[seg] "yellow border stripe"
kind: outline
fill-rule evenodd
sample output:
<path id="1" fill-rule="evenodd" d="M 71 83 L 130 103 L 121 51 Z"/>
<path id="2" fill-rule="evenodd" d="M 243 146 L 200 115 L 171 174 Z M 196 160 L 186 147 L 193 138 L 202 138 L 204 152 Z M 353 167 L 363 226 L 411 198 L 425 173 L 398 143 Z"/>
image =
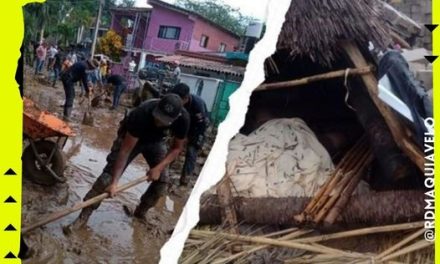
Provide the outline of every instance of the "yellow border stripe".
<path id="1" fill-rule="evenodd" d="M 22 103 L 15 77 L 15 73 L 20 52 L 20 48 L 24 32 L 22 6 L 32 2 L 44 2 L 44 0 L 1 0 L 0 5 L 0 16 L 1 34 L 4 38 L 0 42 L 0 82 L 1 86 L 0 91 L 0 146 L 1 150 L 0 155 L 0 263 L 21 263 L 20 259 L 4 259 L 10 253 L 17 257 L 19 249 L 21 222 L 21 168 L 22 134 Z M 439 65 L 437 60 L 433 65 L 433 79 L 434 103 L 440 101 L 440 93 L 439 88 L 440 82 Z M 432 24 L 440 24 L 440 0 L 432 0 Z M 433 31 L 433 55 L 440 55 L 440 27 Z M 440 212 L 440 198 L 436 195 L 436 212 Z M 13 197 L 18 203 L 3 203 L 9 196 Z M 439 193 L 440 180 L 435 179 L 435 192 Z M 434 107 L 434 117 L 440 116 L 440 107 Z M 10 168 L 18 175 L 5 176 L 4 175 Z M 9 225 L 14 226 L 18 231 L 3 231 Z M 439 236 L 440 223 L 436 221 L 436 237 Z M 437 153 L 440 137 L 435 138 L 435 150 Z M 440 263 L 440 254 L 436 254 L 434 263 Z M 435 125 L 435 130 L 440 132 L 440 120 Z M 436 154 L 435 159 L 436 166 L 439 164 L 440 157 Z M 436 242 L 435 252 L 439 252 L 440 248 Z M 440 171 L 437 166 L 436 174 Z"/>
<path id="2" fill-rule="evenodd" d="M 435 106 L 440 100 L 440 88 L 439 63 L 440 59 L 437 59 L 433 64 L 433 93 L 434 113 L 435 127 L 435 132 L 434 153 L 436 154 L 439 150 L 440 139 L 440 135 L 436 133 L 440 130 L 440 108 Z M 439 217 L 440 215 L 440 200 L 439 196 L 440 186 L 440 181 L 437 175 L 439 175 L 440 169 L 439 165 L 440 157 L 439 155 L 435 155 L 435 178 L 434 176 L 435 186 L 435 211 Z M 440 53 L 439 48 L 440 50 L 440 28 L 436 28 L 432 33 L 432 38 L 433 40 L 432 45 L 433 51 L 433 55 L 439 55 Z M 440 24 L 440 0 L 432 0 L 432 24 Z M 440 263 L 440 256 L 439 252 L 440 248 L 439 243 L 437 242 L 440 238 L 440 233 L 439 232 L 440 228 L 440 224 L 436 218 L 435 227 L 435 235 L 436 239 L 435 248 L 435 263 Z"/>
<path id="3" fill-rule="evenodd" d="M 0 42 L 0 56 L 1 60 L 0 67 L 0 122 L 1 126 L 0 131 L 0 239 L 0 263 L 21 263 L 20 259 L 16 258 L 9 259 L 5 258 L 9 253 L 16 257 L 18 256 L 20 244 L 21 214 L 21 184 L 22 120 L 22 102 L 17 84 L 15 80 L 15 75 L 17 66 L 17 62 L 20 56 L 20 48 L 24 32 L 24 26 L 22 8 L 26 3 L 35 2 L 31 0 L 2 0 L 0 3 L 0 20 L 1 30 L 0 35 L 4 37 Z M 13 197 L 16 203 L 4 203 L 9 196 Z M 11 168 L 17 175 L 3 175 Z M 4 231 L 11 224 L 17 231 Z"/>

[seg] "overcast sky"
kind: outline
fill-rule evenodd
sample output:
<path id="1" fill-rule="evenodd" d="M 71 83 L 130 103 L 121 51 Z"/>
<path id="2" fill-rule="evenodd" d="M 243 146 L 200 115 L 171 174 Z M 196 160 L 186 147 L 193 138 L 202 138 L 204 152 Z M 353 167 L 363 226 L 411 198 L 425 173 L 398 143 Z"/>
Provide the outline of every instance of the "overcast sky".
<path id="1" fill-rule="evenodd" d="M 269 0 L 223 0 L 223 2 L 235 8 L 238 8 L 242 14 L 250 16 L 257 18 L 261 20 L 265 20 L 266 7 Z M 142 7 L 147 6 L 146 2 L 148 1 L 146 0 L 136 0 L 136 2 L 135 6 L 140 7 Z M 171 3 L 175 3 L 175 0 L 163 0 L 166 2 Z M 202 1 L 204 0 L 200 0 L 198 1 Z"/>

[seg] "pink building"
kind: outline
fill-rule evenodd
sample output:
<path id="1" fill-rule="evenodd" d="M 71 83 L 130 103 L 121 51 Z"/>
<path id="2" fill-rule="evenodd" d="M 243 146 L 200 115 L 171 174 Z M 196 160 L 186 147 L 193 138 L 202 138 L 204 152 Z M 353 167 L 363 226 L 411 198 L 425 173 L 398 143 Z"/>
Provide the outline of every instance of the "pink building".
<path id="1" fill-rule="evenodd" d="M 238 48 L 240 37 L 232 32 L 210 21 L 203 16 L 159 0 L 149 0 L 148 2 L 153 8 L 116 8 L 112 10 L 112 24 L 111 28 L 124 37 L 126 44 L 126 50 L 138 52 L 148 55 L 163 55 L 174 54 L 176 50 L 184 50 L 200 52 L 220 52 L 233 51 Z"/>

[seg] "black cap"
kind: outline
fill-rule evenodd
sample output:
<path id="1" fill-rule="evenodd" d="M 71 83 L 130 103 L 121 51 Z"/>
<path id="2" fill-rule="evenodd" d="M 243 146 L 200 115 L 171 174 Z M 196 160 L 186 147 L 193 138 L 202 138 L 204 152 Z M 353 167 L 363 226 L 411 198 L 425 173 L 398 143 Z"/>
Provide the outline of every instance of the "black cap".
<path id="1" fill-rule="evenodd" d="M 174 94 L 176 94 L 182 98 L 189 95 L 190 91 L 190 89 L 188 85 L 184 83 L 179 83 L 173 87 L 170 92 Z"/>
<path id="2" fill-rule="evenodd" d="M 183 106 L 182 101 L 179 96 L 178 96 L 174 94 L 168 94 L 161 98 L 157 105 L 153 111 L 153 116 L 158 119 L 163 123 L 169 125 L 179 117 L 181 113 Z"/>

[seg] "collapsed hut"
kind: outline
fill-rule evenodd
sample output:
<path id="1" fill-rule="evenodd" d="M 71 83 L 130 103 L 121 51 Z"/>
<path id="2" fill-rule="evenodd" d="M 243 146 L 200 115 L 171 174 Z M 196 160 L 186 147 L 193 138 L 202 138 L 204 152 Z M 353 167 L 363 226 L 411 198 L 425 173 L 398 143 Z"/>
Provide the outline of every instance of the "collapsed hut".
<path id="1" fill-rule="evenodd" d="M 231 143 L 226 173 L 222 181 L 202 198 L 199 224 L 221 224 L 233 233 L 240 233 L 236 223 L 271 225 L 305 226 L 320 229 L 337 227 L 342 228 L 406 223 L 423 219 L 425 190 L 423 184 L 424 158 L 416 119 L 411 123 L 378 98 L 378 81 L 383 71 L 379 58 L 396 42 L 396 36 L 383 16 L 383 2 L 372 0 L 351 1 L 347 0 L 328 1 L 314 0 L 306 1 L 292 0 L 277 42 L 277 50 L 265 63 L 266 80 L 252 94 L 245 122 L 238 136 L 232 139 L 243 143 Z M 287 178 L 293 175 L 287 172 L 273 169 L 274 160 L 264 160 L 259 170 L 253 170 L 244 163 L 257 164 L 261 157 L 261 148 L 271 135 L 258 136 L 271 122 L 275 124 L 274 135 L 283 129 L 283 122 L 290 126 L 292 117 L 302 128 L 306 123 L 306 134 L 312 134 L 325 149 L 333 165 L 329 166 L 320 165 L 316 170 L 326 174 L 325 178 L 316 178 L 318 182 L 303 181 L 305 187 L 296 191 L 296 185 L 291 185 L 290 195 L 286 196 L 289 190 L 277 196 L 277 190 L 285 189 L 286 180 L 273 183 L 266 179 L 267 190 L 250 190 L 243 187 L 252 185 L 257 181 L 255 177 L 245 181 L 249 174 L 263 174 L 262 178 Z M 275 164 L 275 167 L 294 165 L 301 167 L 297 161 L 310 153 L 303 152 Z M 294 148 L 288 139 L 277 147 L 266 151 L 267 156 L 277 156 L 276 149 Z M 367 184 L 370 191 L 365 193 L 359 191 L 361 184 Z M 258 155 L 239 155 L 250 149 Z M 308 138 L 303 144 L 309 146 L 317 145 Z M 255 141 L 248 141 L 247 135 L 257 136 Z M 275 245 L 262 238 L 259 243 Z M 425 111 L 423 115 L 427 118 L 433 112 Z M 207 235 L 193 233 L 195 237 Z M 274 140 L 265 145 L 277 144 Z M 283 133 L 279 138 L 289 138 Z M 316 156 L 327 158 L 327 154 Z M 247 195 L 246 190 L 254 195 Z M 306 187 L 314 184 L 314 188 Z M 260 146 L 254 147 L 260 141 Z"/>

